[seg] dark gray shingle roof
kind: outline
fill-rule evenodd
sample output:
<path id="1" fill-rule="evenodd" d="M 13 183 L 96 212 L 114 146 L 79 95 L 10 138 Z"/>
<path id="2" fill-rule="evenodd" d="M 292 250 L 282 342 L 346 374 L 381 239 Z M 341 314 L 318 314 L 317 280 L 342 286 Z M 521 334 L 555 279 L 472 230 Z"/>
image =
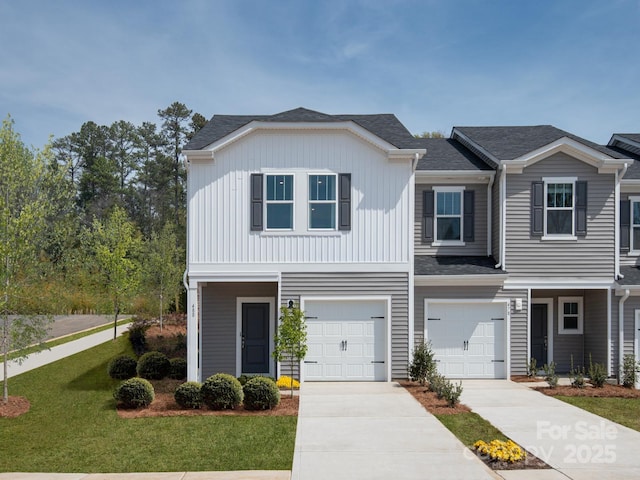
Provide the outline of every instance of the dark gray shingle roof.
<path id="1" fill-rule="evenodd" d="M 482 127 L 455 127 L 454 131 L 460 132 L 499 160 L 512 160 L 551 143 L 563 137 L 567 137 L 575 141 L 614 158 L 627 158 L 618 152 L 607 147 L 592 142 L 550 125 L 539 125 L 535 126 L 504 126 Z"/>
<path id="2" fill-rule="evenodd" d="M 628 139 L 634 142 L 640 143 L 640 133 L 616 133 L 618 134 L 613 134 L 613 136 L 621 137 L 627 139 Z"/>
<path id="3" fill-rule="evenodd" d="M 491 257 L 463 256 L 416 256 L 414 260 L 414 267 L 415 275 L 427 275 L 431 276 L 444 275 L 488 275 L 505 274 L 504 271 L 494 268 L 497 262 Z"/>
<path id="4" fill-rule="evenodd" d="M 640 285 L 640 267 L 634 266 L 620 266 L 620 273 L 625 277 L 618 280 L 617 283 L 622 286 L 629 285 Z"/>
<path id="5" fill-rule="evenodd" d="M 622 180 L 633 179 L 640 179 L 640 154 L 632 152 L 618 146 L 608 147 L 611 149 L 617 151 L 626 158 L 634 160 L 629 167 Z"/>
<path id="6" fill-rule="evenodd" d="M 419 161 L 417 166 L 417 170 L 444 170 L 479 171 L 494 170 L 491 167 L 456 140 L 440 138 L 420 138 L 416 140 L 416 145 L 420 148 L 426 148 L 427 152 Z"/>
<path id="7" fill-rule="evenodd" d="M 378 114 L 362 115 L 352 114 L 331 115 L 302 108 L 291 110 L 272 115 L 214 115 L 209 121 L 194 137 L 185 147 L 186 150 L 196 150 L 201 149 L 217 141 L 253 121 L 274 122 L 338 122 L 351 121 L 398 148 L 416 148 L 415 139 L 411 134 L 393 114 Z"/>

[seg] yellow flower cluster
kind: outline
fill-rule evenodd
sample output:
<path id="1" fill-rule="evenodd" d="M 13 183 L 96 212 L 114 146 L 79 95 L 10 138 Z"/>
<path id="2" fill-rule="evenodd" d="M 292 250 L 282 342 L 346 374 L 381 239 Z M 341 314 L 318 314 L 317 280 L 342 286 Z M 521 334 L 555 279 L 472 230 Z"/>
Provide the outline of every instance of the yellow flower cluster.
<path id="1" fill-rule="evenodd" d="M 299 382 L 292 378 L 288 376 L 282 376 L 277 380 L 276 384 L 278 388 L 284 388 L 291 389 L 291 384 L 293 381 L 293 388 L 299 390 L 300 386 Z"/>
<path id="2" fill-rule="evenodd" d="M 513 463 L 526 459 L 526 452 L 519 446 L 511 440 L 506 441 L 494 440 L 488 444 L 482 440 L 478 440 L 474 445 L 474 449 L 483 455 L 487 455 L 491 460 L 502 461 Z"/>

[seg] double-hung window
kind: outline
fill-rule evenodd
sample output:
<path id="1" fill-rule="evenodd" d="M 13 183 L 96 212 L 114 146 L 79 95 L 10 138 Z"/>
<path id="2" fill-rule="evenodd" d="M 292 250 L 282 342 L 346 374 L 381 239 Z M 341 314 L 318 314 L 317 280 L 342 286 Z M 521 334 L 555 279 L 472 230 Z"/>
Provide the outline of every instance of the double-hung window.
<path id="1" fill-rule="evenodd" d="M 336 228 L 337 197 L 336 192 L 336 174 L 313 174 L 309 176 L 309 208 L 308 213 L 309 229 L 313 230 L 317 229 L 332 230 Z"/>
<path id="2" fill-rule="evenodd" d="M 434 187 L 435 199 L 435 213 L 434 217 L 435 225 L 435 242 L 459 243 L 463 241 L 463 197 L 464 187 Z"/>
<path id="3" fill-rule="evenodd" d="M 631 217 L 630 221 L 631 233 L 631 250 L 635 252 L 640 251 L 640 197 L 630 197 L 629 199 L 631 203 Z"/>
<path id="4" fill-rule="evenodd" d="M 294 227 L 293 221 L 294 203 L 294 176 L 290 174 L 284 175 L 266 175 L 266 228 L 275 230 L 279 229 L 292 230 Z"/>
<path id="5" fill-rule="evenodd" d="M 559 297 L 559 315 L 558 334 L 583 334 L 583 297 Z"/>
<path id="6" fill-rule="evenodd" d="M 574 232 L 575 184 L 576 178 L 552 178 L 545 180 L 545 234 L 552 236 L 573 236 Z"/>

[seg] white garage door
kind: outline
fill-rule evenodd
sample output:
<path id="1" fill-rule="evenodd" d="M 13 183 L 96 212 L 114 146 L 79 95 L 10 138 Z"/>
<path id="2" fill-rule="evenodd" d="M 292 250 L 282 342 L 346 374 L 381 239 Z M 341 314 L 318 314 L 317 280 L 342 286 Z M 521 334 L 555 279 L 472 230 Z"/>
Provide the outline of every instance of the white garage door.
<path id="1" fill-rule="evenodd" d="M 506 378 L 505 333 L 506 329 L 505 307 L 504 303 L 427 303 L 427 338 L 431 343 L 440 373 L 450 378 Z"/>
<path id="2" fill-rule="evenodd" d="M 386 305 L 384 301 L 340 301 L 310 300 L 303 303 L 306 316 L 308 353 L 304 361 L 304 379 L 311 381 L 379 381 L 386 380 L 386 351 L 385 347 Z"/>

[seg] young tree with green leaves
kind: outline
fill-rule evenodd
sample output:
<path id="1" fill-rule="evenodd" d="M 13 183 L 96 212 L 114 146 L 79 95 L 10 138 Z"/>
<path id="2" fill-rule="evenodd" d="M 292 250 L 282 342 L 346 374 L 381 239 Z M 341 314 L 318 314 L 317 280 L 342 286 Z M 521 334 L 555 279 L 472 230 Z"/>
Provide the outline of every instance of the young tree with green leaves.
<path id="1" fill-rule="evenodd" d="M 0 347 L 4 361 L 4 372 L 3 403 L 8 402 L 8 353 L 13 350 L 19 351 L 29 345 L 42 342 L 46 334 L 51 318 L 39 315 L 25 315 L 21 308 L 21 303 L 30 284 L 38 278 L 38 271 L 41 261 L 48 222 L 57 207 L 57 199 L 50 195 L 50 187 L 64 180 L 55 170 L 47 167 L 53 160 L 49 145 L 42 151 L 32 151 L 25 146 L 13 128 L 13 122 L 9 116 L 2 124 L 0 131 L 0 313 L 1 320 L 0 335 Z M 18 359 L 25 359 L 25 354 Z"/>
<path id="2" fill-rule="evenodd" d="M 307 330 L 304 312 L 296 305 L 292 303 L 291 307 L 281 306 L 280 311 L 279 323 L 274 341 L 275 342 L 273 356 L 275 360 L 280 362 L 289 361 L 292 377 L 294 371 L 295 363 L 299 363 L 305 358 L 307 351 Z M 293 382 L 291 382 L 291 397 L 293 397 Z"/>
<path id="3" fill-rule="evenodd" d="M 164 300 L 173 299 L 177 302 L 182 287 L 181 280 L 185 267 L 184 250 L 177 245 L 177 237 L 174 225 L 167 223 L 159 233 L 153 232 L 150 239 L 146 244 L 146 252 L 144 264 L 146 285 L 159 300 L 160 327 L 162 331 L 163 323 L 163 315 L 168 305 Z"/>
<path id="4" fill-rule="evenodd" d="M 134 224 L 130 222 L 125 211 L 117 205 L 103 223 L 99 219 L 94 220 L 92 229 L 87 238 L 94 253 L 96 261 L 107 291 L 112 303 L 114 315 L 114 341 L 116 338 L 117 320 L 122 308 L 139 285 L 140 265 L 138 259 L 142 243 L 139 233 Z"/>

